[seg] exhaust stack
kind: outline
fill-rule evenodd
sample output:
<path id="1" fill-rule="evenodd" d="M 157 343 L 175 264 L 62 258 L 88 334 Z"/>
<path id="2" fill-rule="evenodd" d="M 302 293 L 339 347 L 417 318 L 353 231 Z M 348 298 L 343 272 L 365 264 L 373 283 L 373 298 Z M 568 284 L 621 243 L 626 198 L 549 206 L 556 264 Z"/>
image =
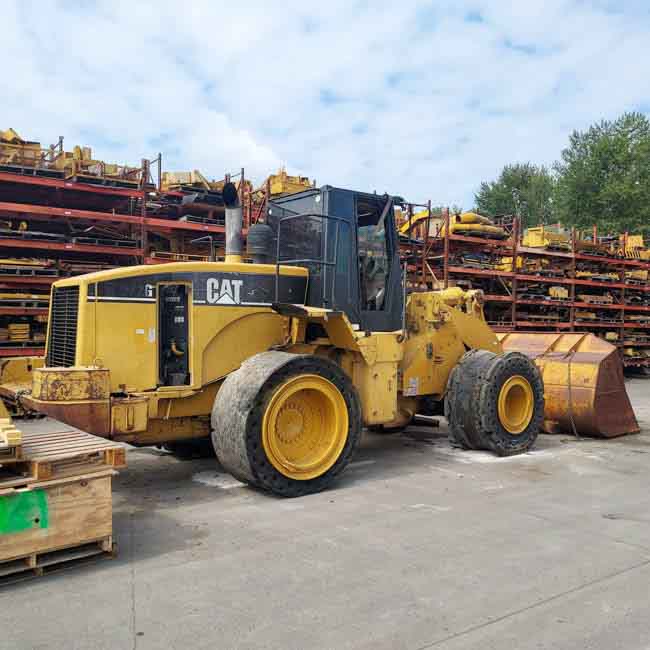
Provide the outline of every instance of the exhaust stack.
<path id="1" fill-rule="evenodd" d="M 229 182 L 223 186 L 223 197 L 225 206 L 225 235 L 226 239 L 225 258 L 226 263 L 242 263 L 243 243 L 242 230 L 243 214 L 236 186 L 233 183 Z"/>

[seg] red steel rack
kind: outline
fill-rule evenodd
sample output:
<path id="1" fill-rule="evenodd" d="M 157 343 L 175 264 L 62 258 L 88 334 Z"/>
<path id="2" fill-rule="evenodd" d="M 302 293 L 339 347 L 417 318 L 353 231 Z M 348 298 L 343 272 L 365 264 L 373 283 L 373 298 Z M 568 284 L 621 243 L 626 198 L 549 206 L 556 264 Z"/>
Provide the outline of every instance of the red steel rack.
<path id="1" fill-rule="evenodd" d="M 30 301 L 35 296 L 47 301 L 51 284 L 58 279 L 88 270 L 134 264 L 157 263 L 187 259 L 207 259 L 224 244 L 225 234 L 224 220 L 181 218 L 183 199 L 191 190 L 162 192 L 159 187 L 161 156 L 156 159 L 158 166 L 158 183 L 149 174 L 149 161 L 143 161 L 140 184 L 111 183 L 109 179 L 73 179 L 55 178 L 43 169 L 24 167 L 10 171 L 0 171 L 0 296 L 10 299 L 15 294 L 18 299 L 5 307 L 0 297 L 0 357 L 38 355 L 44 353 L 44 335 L 48 310 L 46 306 L 34 307 Z M 244 196 L 246 184 L 243 169 L 232 177 L 239 177 L 246 224 L 252 217 L 253 207 L 250 196 Z M 8 324 L 29 326 L 30 338 L 7 339 Z M 212 236 L 210 241 L 195 242 L 207 235 Z"/>
<path id="2" fill-rule="evenodd" d="M 501 240 L 455 235 L 444 236 L 449 230 L 449 211 L 445 210 L 434 228 L 421 228 L 416 239 L 401 240 L 402 257 L 407 262 L 411 283 L 420 287 L 441 288 L 457 285 L 469 288 L 483 288 L 485 295 L 485 313 L 495 331 L 536 331 L 543 332 L 590 331 L 609 340 L 619 347 L 625 366 L 650 368 L 650 357 L 644 354 L 633 356 L 634 351 L 650 349 L 650 280 L 634 282 L 627 281 L 625 272 L 631 270 L 650 271 L 650 262 L 611 255 L 590 255 L 577 251 L 575 230 L 571 234 L 569 250 L 563 251 L 523 246 L 519 218 L 514 218 L 505 225 L 507 237 Z M 615 279 L 591 279 L 576 277 L 577 267 L 582 261 L 598 266 L 604 276 L 616 275 Z M 545 289 L 537 299 L 526 291 L 532 285 L 564 287 L 567 292 L 566 299 L 551 299 Z M 528 260 L 544 258 L 545 272 L 526 272 L 524 267 Z M 608 294 L 614 290 L 616 298 L 599 301 L 599 293 Z M 591 294 L 589 303 L 579 298 L 583 291 Z M 642 304 L 632 302 L 632 298 L 642 295 Z"/>

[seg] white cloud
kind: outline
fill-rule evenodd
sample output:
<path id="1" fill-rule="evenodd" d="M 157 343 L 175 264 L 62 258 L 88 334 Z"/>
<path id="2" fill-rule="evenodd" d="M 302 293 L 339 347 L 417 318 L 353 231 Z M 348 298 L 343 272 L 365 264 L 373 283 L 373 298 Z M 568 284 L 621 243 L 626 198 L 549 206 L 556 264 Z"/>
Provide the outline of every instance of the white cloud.
<path id="1" fill-rule="evenodd" d="M 136 162 L 162 148 L 166 169 L 198 169 L 215 178 L 242 166 L 258 181 L 284 161 L 292 171 L 315 176 L 320 183 L 399 193 L 412 199 L 469 205 L 480 181 L 494 177 L 503 164 L 517 160 L 550 163 L 557 158 L 571 130 L 622 112 L 650 105 L 650 80 L 644 68 L 650 53 L 650 15 L 645 4 L 553 0 L 528 2 L 451 0 L 429 3 L 286 2 L 276 6 L 263 2 L 157 1 L 56 2 L 4 2 L 2 56 L 5 62 L 0 124 L 47 143 L 65 134 L 68 144 L 93 144 L 96 154 L 107 159 Z"/>

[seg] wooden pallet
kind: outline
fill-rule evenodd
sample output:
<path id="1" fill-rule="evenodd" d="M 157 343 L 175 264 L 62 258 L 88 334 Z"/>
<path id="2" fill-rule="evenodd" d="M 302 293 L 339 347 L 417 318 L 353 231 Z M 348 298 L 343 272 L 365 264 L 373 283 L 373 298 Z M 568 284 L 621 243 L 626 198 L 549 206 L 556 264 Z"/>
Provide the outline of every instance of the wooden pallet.
<path id="1" fill-rule="evenodd" d="M 112 480 L 115 470 L 109 468 L 101 472 L 34 483 L 13 491 L 6 490 L 0 497 L 0 578 L 26 572 L 43 573 L 47 567 L 58 565 L 100 554 L 112 553 Z"/>
<path id="2" fill-rule="evenodd" d="M 10 459 L 1 459 L 0 464 L 0 496 L 8 490 L 14 490 L 39 481 L 47 481 L 74 476 L 91 474 L 125 466 L 126 462 L 125 448 L 109 440 L 78 431 L 61 431 L 46 433 L 22 433 L 21 457 Z"/>
<path id="3" fill-rule="evenodd" d="M 41 553 L 34 553 L 6 562 L 0 562 L 0 587 L 22 580 L 78 565 L 86 561 L 100 557 L 113 559 L 117 553 L 117 548 L 110 535 L 91 542 Z"/>

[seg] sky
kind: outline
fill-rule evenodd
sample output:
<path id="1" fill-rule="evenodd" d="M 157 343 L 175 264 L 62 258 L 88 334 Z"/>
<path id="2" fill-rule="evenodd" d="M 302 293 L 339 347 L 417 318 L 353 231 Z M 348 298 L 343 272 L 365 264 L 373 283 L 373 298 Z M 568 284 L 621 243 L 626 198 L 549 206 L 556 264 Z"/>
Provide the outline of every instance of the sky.
<path id="1" fill-rule="evenodd" d="M 77 144 L 92 146 L 95 156 L 110 162 L 137 163 L 162 151 L 164 170 L 198 169 L 213 179 L 243 167 L 256 183 L 284 164 L 290 173 L 314 177 L 318 183 L 401 195 L 412 201 L 470 208 L 481 181 L 495 179 L 504 164 L 516 162 L 554 163 L 572 131 L 632 109 L 650 113 L 650 4 L 645 0 L 537 0 L 356 2 L 350 0 L 261 2 L 92 0 L 0 0 L 4 25 L 0 48 L 4 63 L 0 108 L 0 128 L 14 127 L 24 138 L 51 144 L 62 134 L 68 149 Z"/>

